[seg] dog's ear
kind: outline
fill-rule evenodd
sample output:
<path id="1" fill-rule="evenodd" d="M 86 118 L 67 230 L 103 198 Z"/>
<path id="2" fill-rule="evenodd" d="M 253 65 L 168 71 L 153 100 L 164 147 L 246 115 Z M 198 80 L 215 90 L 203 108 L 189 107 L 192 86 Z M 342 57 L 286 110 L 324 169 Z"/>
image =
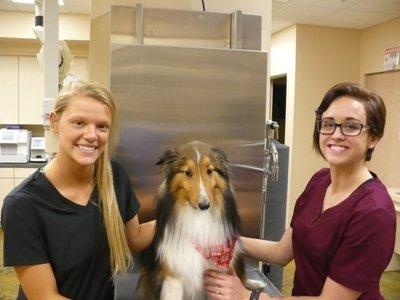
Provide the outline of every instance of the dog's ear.
<path id="1" fill-rule="evenodd" d="M 228 164 L 228 160 L 226 155 L 223 150 L 216 148 L 215 149 L 213 146 L 212 151 L 217 161 L 225 165 Z"/>
<path id="2" fill-rule="evenodd" d="M 166 163 L 168 164 L 174 162 L 178 157 L 178 153 L 176 149 L 172 148 L 168 150 L 164 152 L 164 153 L 160 158 L 156 164 L 157 165 L 162 165 Z"/>

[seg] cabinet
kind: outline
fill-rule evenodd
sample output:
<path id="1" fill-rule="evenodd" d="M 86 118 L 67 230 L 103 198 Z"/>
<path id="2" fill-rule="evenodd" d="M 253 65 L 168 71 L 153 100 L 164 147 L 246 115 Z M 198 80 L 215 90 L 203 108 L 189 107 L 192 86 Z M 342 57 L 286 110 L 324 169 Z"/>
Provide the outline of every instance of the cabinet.
<path id="1" fill-rule="evenodd" d="M 19 124 L 43 124 L 42 118 L 43 110 L 42 105 L 43 93 L 43 74 L 36 57 L 19 57 L 19 84 L 18 88 L 19 94 Z"/>
<path id="2" fill-rule="evenodd" d="M 3 205 L 4 198 L 11 192 L 14 187 L 18 185 L 37 170 L 37 168 L 0 168 L 0 212 Z M 1 221 L 1 214 L 0 219 Z"/>
<path id="3" fill-rule="evenodd" d="M 12 168 L 0 168 L 0 212 L 3 205 L 3 203 L 4 199 L 9 192 L 14 188 L 14 169 Z M 0 221 L 1 219 L 1 214 L 0 216 Z"/>
<path id="4" fill-rule="evenodd" d="M 0 109 L 0 124 L 42 125 L 43 106 L 42 102 L 44 93 L 43 86 L 43 74 L 40 66 L 35 56 L 10 56 L 0 55 L 0 106 L 5 109 Z M 87 79 L 87 58 L 75 58 L 72 65 L 69 73 L 75 75 L 80 79 Z"/>
<path id="5" fill-rule="evenodd" d="M 16 186 L 18 185 L 24 180 L 32 174 L 38 169 L 36 168 L 15 168 L 14 171 L 14 186 Z"/>
<path id="6" fill-rule="evenodd" d="M 12 56 L 0 56 L 0 64 L 1 68 L 0 73 L 0 101 L 2 109 L 0 109 L 0 123 L 5 124 L 18 124 L 18 57 Z"/>

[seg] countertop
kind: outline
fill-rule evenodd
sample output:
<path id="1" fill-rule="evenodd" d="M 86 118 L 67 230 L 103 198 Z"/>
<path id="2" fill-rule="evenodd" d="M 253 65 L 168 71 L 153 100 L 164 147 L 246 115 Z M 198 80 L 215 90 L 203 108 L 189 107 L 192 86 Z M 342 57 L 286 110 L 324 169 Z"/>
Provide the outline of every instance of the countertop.
<path id="1" fill-rule="evenodd" d="M 396 211 L 399 212 L 400 212 L 400 188 L 388 188 L 388 191 L 394 203 Z"/>
<path id="2" fill-rule="evenodd" d="M 0 163 L 0 168 L 38 168 L 42 167 L 47 163 L 41 162 L 29 162 L 27 163 Z"/>

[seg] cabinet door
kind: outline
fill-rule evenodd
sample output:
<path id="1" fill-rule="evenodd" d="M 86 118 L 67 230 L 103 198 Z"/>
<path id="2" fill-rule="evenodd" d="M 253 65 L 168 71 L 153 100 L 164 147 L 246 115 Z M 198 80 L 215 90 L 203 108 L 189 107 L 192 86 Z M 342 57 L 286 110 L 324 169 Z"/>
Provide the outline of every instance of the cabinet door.
<path id="1" fill-rule="evenodd" d="M 15 179 L 24 179 L 28 177 L 34 173 L 38 168 L 15 168 L 14 171 L 14 175 Z"/>
<path id="2" fill-rule="evenodd" d="M 34 173 L 38 168 L 15 168 L 14 171 L 14 183 L 15 187 L 19 185 L 21 183 L 28 177 Z"/>
<path id="3" fill-rule="evenodd" d="M 14 187 L 14 179 L 12 178 L 0 178 L 0 211 L 1 211 L 3 204 L 4 199 L 7 195 Z M 1 213 L 0 215 L 0 221 L 1 219 Z"/>
<path id="4" fill-rule="evenodd" d="M 0 124 L 18 124 L 18 57 L 14 56 L 0 56 L 0 102 L 2 109 L 0 109 Z"/>
<path id="5" fill-rule="evenodd" d="M 42 118 L 43 109 L 42 107 L 44 91 L 43 90 L 43 74 L 36 57 L 30 57 L 19 57 L 19 124 L 37 124 L 39 125 L 43 123 Z"/>

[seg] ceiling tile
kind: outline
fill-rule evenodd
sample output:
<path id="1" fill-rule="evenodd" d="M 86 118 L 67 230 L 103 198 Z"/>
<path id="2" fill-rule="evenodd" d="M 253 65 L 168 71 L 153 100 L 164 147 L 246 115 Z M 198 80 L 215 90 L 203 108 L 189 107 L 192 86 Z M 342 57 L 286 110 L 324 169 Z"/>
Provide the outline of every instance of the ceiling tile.
<path id="1" fill-rule="evenodd" d="M 398 17 L 398 15 L 388 15 L 390 14 L 386 15 L 385 16 L 375 20 L 376 21 L 372 21 L 364 23 L 364 27 L 363 28 L 369 27 L 381 23 L 385 22 Z"/>
<path id="2" fill-rule="evenodd" d="M 281 10 L 287 6 L 288 6 L 288 3 L 276 2 L 272 2 L 272 15 L 273 15 Z"/>
<path id="3" fill-rule="evenodd" d="M 369 12 L 385 13 L 390 14 L 396 13 L 400 13 L 400 1 L 398 0 L 365 0 L 351 7 L 350 9 L 353 10 Z"/>
<path id="4" fill-rule="evenodd" d="M 326 20 L 317 20 L 309 24 L 314 25 L 332 27 L 347 28 L 358 29 L 362 28 L 363 25 L 359 24 L 361 23 L 343 22 L 338 21 L 334 20 L 330 20 L 328 23 Z"/>
<path id="5" fill-rule="evenodd" d="M 320 7 L 335 8 L 339 8 L 343 9 L 351 6 L 360 2 L 365 1 L 363 0 L 349 0 L 345 1 L 339 0 L 293 0 L 292 4 L 299 5 L 313 6 Z"/>
<path id="6" fill-rule="evenodd" d="M 274 15 L 280 19 L 284 19 L 296 22 L 302 22 L 302 23 L 322 18 L 331 15 L 339 10 L 335 8 L 326 8 L 311 6 L 291 5 Z"/>
<path id="7" fill-rule="evenodd" d="M 333 21 L 335 20 L 339 22 L 350 23 L 358 23 L 356 24 L 362 23 L 373 22 L 378 19 L 387 17 L 387 14 L 378 13 L 370 12 L 366 12 L 354 11 L 349 9 L 347 10 L 343 10 L 336 13 L 326 18 L 328 22 L 329 21 Z"/>

